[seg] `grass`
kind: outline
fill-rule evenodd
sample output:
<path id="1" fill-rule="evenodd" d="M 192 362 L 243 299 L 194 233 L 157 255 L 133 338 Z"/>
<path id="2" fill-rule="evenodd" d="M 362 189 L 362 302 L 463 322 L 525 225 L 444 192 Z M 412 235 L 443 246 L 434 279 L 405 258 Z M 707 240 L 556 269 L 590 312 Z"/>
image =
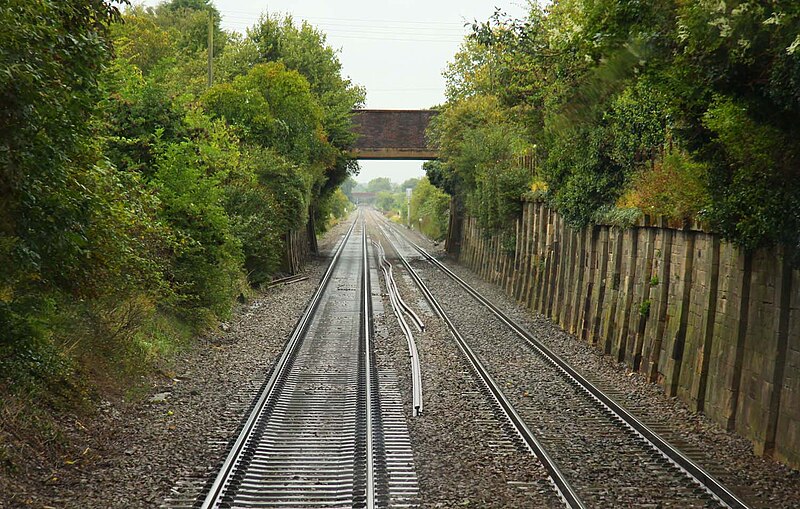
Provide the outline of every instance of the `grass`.
<path id="1" fill-rule="evenodd" d="M 0 384 L 0 391 L 4 396 L 0 404 L 0 473 L 10 476 L 19 475 L 33 467 L 38 470 L 45 468 L 57 461 L 65 446 L 65 442 L 60 425 L 55 416 L 54 409 L 32 393 L 23 393 L 7 384 Z"/>
<path id="2" fill-rule="evenodd" d="M 641 210 L 634 207 L 623 208 L 611 206 L 607 206 L 599 208 L 594 215 L 593 220 L 596 224 L 604 224 L 621 228 L 628 228 L 636 225 L 642 216 Z"/>
<path id="3" fill-rule="evenodd" d="M 19 476 L 58 464 L 69 444 L 62 433 L 64 416 L 82 420 L 95 414 L 99 401 L 110 400 L 124 403 L 137 400 L 145 396 L 152 373 L 167 370 L 178 353 L 189 346 L 198 331 L 192 324 L 143 301 L 121 303 L 112 308 L 93 303 L 91 308 L 86 304 L 61 305 L 57 307 L 58 313 L 50 318 L 48 333 L 30 341 L 4 346 L 0 355 L 0 475 Z"/>

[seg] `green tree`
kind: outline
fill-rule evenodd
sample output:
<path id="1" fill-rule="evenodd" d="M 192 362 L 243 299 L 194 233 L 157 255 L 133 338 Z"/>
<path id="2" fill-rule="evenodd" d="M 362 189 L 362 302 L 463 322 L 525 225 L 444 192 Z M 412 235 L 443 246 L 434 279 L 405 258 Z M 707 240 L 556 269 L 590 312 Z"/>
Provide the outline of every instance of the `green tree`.
<path id="1" fill-rule="evenodd" d="M 235 78 L 232 83 L 217 85 L 204 94 L 203 102 L 209 110 L 226 119 L 240 130 L 243 138 L 275 149 L 299 163 L 309 164 L 328 161 L 332 150 L 324 138 L 321 122 L 321 112 L 304 77 L 295 71 L 287 70 L 281 62 L 255 65 L 246 75 Z"/>
<path id="2" fill-rule="evenodd" d="M 154 7 L 130 6 L 121 17 L 114 2 L 98 0 L 29 2 L 13 0 L 0 8 L 0 126 L 0 300 L 0 384 L 26 389 L 45 380 L 51 388 L 72 388 L 71 382 L 106 372 L 119 381 L 172 348 L 177 342 L 229 315 L 234 298 L 246 292 L 245 279 L 255 286 L 269 280 L 284 264 L 286 233 L 308 227 L 310 212 L 324 219 L 318 226 L 327 227 L 329 217 L 347 213 L 347 198 L 333 190 L 356 167 L 349 155 L 351 109 L 363 101 L 363 91 L 342 77 L 337 56 L 317 30 L 285 23 L 270 38 L 288 52 L 273 62 L 263 58 L 260 38 L 227 33 L 219 27 L 219 13 L 209 0 L 171 0 Z M 206 90 L 207 31 L 209 19 L 214 23 L 216 87 Z"/>
<path id="3" fill-rule="evenodd" d="M 111 31 L 116 53 L 118 57 L 126 60 L 137 67 L 143 74 L 147 74 L 160 63 L 166 59 L 177 56 L 178 48 L 174 41 L 173 34 L 157 23 L 156 17 L 152 10 L 147 10 L 142 6 L 138 5 L 126 10 L 123 17 L 124 22 L 112 24 Z"/>
<path id="4" fill-rule="evenodd" d="M 88 272 L 85 254 L 89 241 L 85 233 L 91 222 L 92 201 L 95 195 L 91 191 L 95 183 L 96 164 L 100 158 L 92 141 L 93 133 L 92 114 L 101 95 L 96 78 L 111 53 L 106 39 L 109 24 L 119 17 L 116 8 L 103 0 L 48 3 L 16 1 L 0 9 L 0 43 L 0 105 L 0 194 L 3 198 L 0 208 L 0 251 L 4 260 L 0 283 L 13 287 L 24 279 L 45 281 L 69 287 L 84 279 L 74 277 Z"/>
<path id="5" fill-rule="evenodd" d="M 238 172 L 225 187 L 226 199 L 225 207 L 230 217 L 233 233 L 241 242 L 247 276 L 251 284 L 258 285 L 267 281 L 282 268 L 284 251 L 283 240 L 287 230 L 301 228 L 307 219 L 307 185 L 299 175 L 295 166 L 285 158 L 273 150 L 255 146 L 251 146 L 243 151 L 241 165 Z"/>
<path id="6" fill-rule="evenodd" d="M 0 105 L 0 196 L 0 259 L 0 328 L 5 332 L 0 345 L 0 373 L 27 390 L 31 383 L 63 381 L 70 374 L 67 353 L 58 348 L 61 341 L 84 324 L 92 325 L 97 316 L 121 316 L 120 309 L 128 309 L 128 324 L 156 299 L 171 294 L 164 277 L 167 267 L 159 256 L 175 244 L 169 229 L 155 221 L 159 202 L 144 188 L 139 175 L 119 171 L 103 157 L 101 141 L 104 131 L 96 113 L 106 90 L 96 80 L 110 60 L 109 27 L 120 15 L 110 1 L 66 1 L 60 2 L 14 2 L 0 9 Z M 111 351 L 125 329 L 122 325 L 105 331 L 96 353 Z M 87 337 L 70 338 L 72 353 L 80 350 Z"/>
<path id="7" fill-rule="evenodd" d="M 160 4 L 155 8 L 156 20 L 161 26 L 169 31 L 179 48 L 185 51 L 192 52 L 207 50 L 208 44 L 208 29 L 209 15 L 212 19 L 214 30 L 214 50 L 216 54 L 222 52 L 227 42 L 227 35 L 220 27 L 221 14 L 210 0 L 171 0 Z"/>
<path id="8" fill-rule="evenodd" d="M 249 32 L 259 51 L 259 62 L 281 62 L 289 69 L 296 70 L 306 78 L 322 109 L 322 127 L 331 145 L 337 149 L 334 160 L 325 169 L 326 180 L 321 190 L 322 195 L 331 193 L 350 175 L 355 175 L 358 171 L 357 164 L 348 154 L 356 139 L 351 127 L 351 111 L 363 104 L 365 97 L 364 89 L 355 85 L 348 79 L 342 76 L 342 67 L 336 51 L 328 45 L 324 34 L 306 22 L 296 26 L 291 16 L 263 16 L 258 24 Z"/>
<path id="9" fill-rule="evenodd" d="M 413 226 L 418 227 L 423 234 L 434 240 L 442 240 L 446 236 L 449 216 L 450 196 L 432 185 L 427 178 L 423 177 L 413 191 L 411 199 L 410 216 L 410 222 Z"/>
<path id="10" fill-rule="evenodd" d="M 352 194 L 355 189 L 357 185 L 356 181 L 352 177 L 348 177 L 341 185 L 340 187 L 343 192 L 348 199 L 352 201 Z"/>
<path id="11" fill-rule="evenodd" d="M 245 74 L 259 61 L 258 49 L 254 42 L 250 38 L 234 32 L 228 35 L 228 40 L 224 50 L 221 54 L 215 55 L 214 70 L 216 83 L 225 83 L 230 82 L 235 78 Z"/>
<path id="12" fill-rule="evenodd" d="M 153 182 L 163 206 L 161 215 L 175 231 L 179 240 L 179 247 L 175 249 L 169 277 L 178 288 L 182 307 L 192 312 L 192 317 L 212 323 L 216 318 L 228 316 L 232 300 L 238 291 L 240 247 L 238 240 L 232 235 L 228 216 L 225 212 L 222 189 L 218 182 L 222 175 L 208 175 L 208 169 L 198 160 L 194 143 L 186 141 L 166 146 L 158 159 Z"/>
<path id="13" fill-rule="evenodd" d="M 378 191 L 375 202 L 375 206 L 380 210 L 385 212 L 398 211 L 402 210 L 405 206 L 405 199 L 403 194 L 397 193 L 393 193 L 390 191 Z"/>
<path id="14" fill-rule="evenodd" d="M 391 193 L 394 188 L 392 181 L 387 177 L 379 177 L 371 180 L 366 186 L 366 192 L 375 193 L 383 192 L 387 192 Z"/>
<path id="15" fill-rule="evenodd" d="M 326 229 L 331 224 L 346 217 L 349 212 L 355 207 L 340 188 L 320 203 L 319 210 L 328 216 L 328 224 L 325 225 Z"/>
<path id="16" fill-rule="evenodd" d="M 797 244 L 798 156 L 792 149 L 779 154 L 775 148 L 797 137 L 798 87 L 800 80 L 800 10 L 795 2 L 742 0 L 731 2 L 631 2 L 615 0 L 561 0 L 544 9 L 532 6 L 526 19 L 511 20 L 498 13 L 485 22 L 474 22 L 472 33 L 445 72 L 448 102 L 430 132 L 441 148 L 441 162 L 427 169 L 432 181 L 454 192 L 455 202 L 465 201 L 470 212 L 494 225 L 503 207 L 493 209 L 491 196 L 513 196 L 513 189 L 502 189 L 500 175 L 516 188 L 522 180 L 511 159 L 498 154 L 527 154 L 535 144 L 537 184 L 570 222 L 578 226 L 594 220 L 602 211 L 617 204 L 666 213 L 675 219 L 706 218 L 724 235 L 749 249 L 778 242 Z M 489 131 L 501 132 L 509 126 L 529 146 L 496 152 L 482 161 L 479 150 L 502 148 L 501 140 L 492 141 Z M 511 170 L 491 177 L 486 164 Z M 732 133 L 738 133 L 742 140 L 734 144 Z M 663 187 L 670 178 L 675 185 Z"/>
<path id="17" fill-rule="evenodd" d="M 419 184 L 420 180 L 419 178 L 410 178 L 403 182 L 398 188 L 400 191 L 405 192 L 406 189 L 412 189 L 412 190 Z"/>
<path id="18" fill-rule="evenodd" d="M 495 96 L 475 95 L 445 106 L 441 114 L 433 120 L 428 133 L 440 147 L 440 162 L 425 166 L 431 179 L 453 193 L 460 195 L 468 210 L 478 218 L 482 226 L 493 229 L 503 229 L 507 227 L 508 221 L 520 208 L 519 198 L 527 189 L 528 180 L 531 176 L 523 171 L 518 164 L 518 156 L 525 152 L 528 146 L 523 131 L 509 116 Z"/>

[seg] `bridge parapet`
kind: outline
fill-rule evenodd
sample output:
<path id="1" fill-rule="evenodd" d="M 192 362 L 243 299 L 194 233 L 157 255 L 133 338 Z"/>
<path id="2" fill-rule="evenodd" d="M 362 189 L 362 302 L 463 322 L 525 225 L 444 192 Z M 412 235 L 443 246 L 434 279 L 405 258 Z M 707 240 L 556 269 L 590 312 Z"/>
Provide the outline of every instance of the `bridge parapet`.
<path id="1" fill-rule="evenodd" d="M 395 160 L 429 160 L 438 158 L 438 150 L 434 147 L 429 147 L 425 136 L 425 132 L 431 119 L 440 112 L 433 110 L 368 110 L 353 110 L 354 131 L 360 136 L 354 147 L 353 156 L 358 159 Z"/>

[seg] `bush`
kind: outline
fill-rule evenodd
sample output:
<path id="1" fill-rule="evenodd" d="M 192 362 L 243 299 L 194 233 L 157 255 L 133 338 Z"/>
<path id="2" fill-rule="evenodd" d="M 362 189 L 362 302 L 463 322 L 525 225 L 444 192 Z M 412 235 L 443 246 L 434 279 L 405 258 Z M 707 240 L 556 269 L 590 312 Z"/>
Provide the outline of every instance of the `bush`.
<path id="1" fill-rule="evenodd" d="M 236 178 L 231 180 L 225 187 L 226 201 L 225 207 L 231 219 L 232 231 L 241 243 L 245 267 L 251 284 L 257 285 L 269 280 L 274 273 L 280 270 L 284 254 L 283 238 L 286 232 L 304 228 L 308 219 L 309 183 L 300 173 L 299 169 L 274 151 L 253 146 L 247 146 L 243 153 L 242 165 Z"/>
<path id="2" fill-rule="evenodd" d="M 674 152 L 655 162 L 653 168 L 643 168 L 633 179 L 631 190 L 619 199 L 617 205 L 623 207 L 636 207 L 646 213 L 663 215 L 677 221 L 688 221 L 694 218 L 700 218 L 702 213 L 709 206 L 710 198 L 707 188 L 708 176 L 708 166 L 692 160 L 685 152 Z"/>
<path id="3" fill-rule="evenodd" d="M 172 253 L 168 276 L 174 285 L 181 300 L 181 311 L 187 310 L 191 319 L 198 319 L 201 324 L 209 324 L 217 317 L 227 317 L 230 311 L 233 298 L 238 294 L 240 280 L 241 244 L 233 235 L 229 220 L 223 205 L 223 192 L 218 178 L 209 172 L 198 157 L 196 146 L 188 141 L 165 146 L 158 160 L 153 183 L 163 207 L 160 215 L 175 232 L 177 243 Z"/>
<path id="4" fill-rule="evenodd" d="M 286 232 L 305 228 L 315 208 L 342 215 L 346 205 L 335 187 L 357 168 L 346 151 L 356 138 L 351 131 L 350 111 L 363 100 L 364 92 L 342 76 L 336 52 L 324 44 L 324 35 L 309 27 L 295 29 L 290 18 L 274 25 L 275 31 L 255 30 L 246 36 L 231 37 L 219 28 L 219 14 L 208 0 L 172 0 L 154 8 L 135 6 L 125 12 L 123 25 L 114 2 L 99 0 L 32 2 L 13 0 L 0 9 L 0 240 L 0 386 L 22 382 L 55 392 L 80 380 L 127 383 L 131 374 L 170 352 L 186 338 L 230 314 L 232 304 L 243 289 L 245 270 L 255 285 L 266 280 L 281 268 Z M 215 14 L 215 48 L 222 70 L 213 89 L 205 90 L 207 13 Z M 265 43 L 274 44 L 271 61 L 263 63 Z M 273 26 L 265 19 L 260 28 Z"/>
<path id="5" fill-rule="evenodd" d="M 431 126 L 431 139 L 440 145 L 441 160 L 431 174 L 432 181 L 454 193 L 456 204 L 466 200 L 469 211 L 488 225 L 496 222 L 490 202 L 482 196 L 497 185 L 481 163 L 507 169 L 509 160 L 500 149 L 536 142 L 540 176 L 546 182 L 547 196 L 569 222 L 579 227 L 607 214 L 612 205 L 643 207 L 645 212 L 663 213 L 678 220 L 708 219 L 714 229 L 746 249 L 779 244 L 800 246 L 800 152 L 795 141 L 800 138 L 797 119 L 800 114 L 800 39 L 797 34 L 800 12 L 792 2 L 621 2 L 617 0 L 579 0 L 553 3 L 547 10 L 533 4 L 526 19 L 510 20 L 498 12 L 487 23 L 474 23 L 472 32 L 446 71 L 448 102 Z M 499 140 L 490 134 L 508 133 Z"/>
<path id="6" fill-rule="evenodd" d="M 386 212 L 404 211 L 406 207 L 406 198 L 404 193 L 394 193 L 390 191 L 379 191 L 375 200 L 375 206 L 380 210 Z"/>
<path id="7" fill-rule="evenodd" d="M 706 153 L 708 158 L 716 163 L 711 168 L 708 188 L 712 198 L 708 215 L 714 227 L 727 237 L 750 249 L 780 243 L 800 247 L 800 172 L 797 165 L 800 161 L 800 152 L 795 139 L 774 127 L 756 121 L 746 105 L 724 97 L 718 97 L 704 116 L 704 125 L 713 132 L 713 137 Z"/>
<path id="8" fill-rule="evenodd" d="M 39 296 L 20 299 L 10 302 L 0 301 L 0 326 L 4 332 L 3 340 L 0 344 L 0 382 L 9 381 L 21 392 L 30 392 L 39 394 L 43 386 L 53 385 L 71 375 L 71 365 L 55 346 L 50 337 L 51 329 L 49 321 L 54 314 L 55 306 L 53 299 Z"/>
<path id="9" fill-rule="evenodd" d="M 522 129 L 503 110 L 497 99 L 492 96 L 476 95 L 447 106 L 431 123 L 428 136 L 441 147 L 441 162 L 426 163 L 425 167 L 428 178 L 443 190 L 462 195 L 468 212 L 477 218 L 482 227 L 495 232 L 508 228 L 508 220 L 516 216 L 521 210 L 520 198 L 526 191 L 533 176 L 518 164 L 518 155 L 527 152 L 529 147 L 524 138 Z"/>
<path id="10" fill-rule="evenodd" d="M 449 217 L 450 196 L 432 185 L 427 177 L 423 177 L 412 191 L 410 217 L 412 225 L 418 227 L 423 234 L 434 240 L 443 240 L 447 233 Z"/>
<path id="11" fill-rule="evenodd" d="M 337 188 L 334 192 L 324 197 L 321 201 L 317 209 L 320 217 L 324 218 L 324 223 L 325 230 L 342 219 L 346 218 L 350 211 L 354 209 L 354 205 L 352 203 L 341 189 Z"/>

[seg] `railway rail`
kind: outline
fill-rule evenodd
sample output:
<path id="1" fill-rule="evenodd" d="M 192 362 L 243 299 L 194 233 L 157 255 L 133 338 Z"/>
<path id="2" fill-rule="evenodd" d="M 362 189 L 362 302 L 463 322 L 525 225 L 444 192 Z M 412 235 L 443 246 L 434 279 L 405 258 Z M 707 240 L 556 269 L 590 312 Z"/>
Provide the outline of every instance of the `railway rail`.
<path id="1" fill-rule="evenodd" d="M 410 441 L 394 375 L 378 369 L 372 346 L 373 317 L 367 222 L 373 222 L 372 253 L 384 277 L 389 301 L 408 344 L 414 416 L 422 416 L 423 402 L 420 361 L 411 326 L 422 333 L 426 325 L 402 297 L 383 243 L 389 247 L 435 315 L 445 324 L 488 405 L 512 433 L 518 451 L 528 450 L 541 461 L 558 497 L 569 508 L 628 506 L 632 504 L 657 507 L 724 507 L 747 509 L 747 505 L 700 466 L 635 417 L 437 259 L 407 237 L 401 229 L 372 212 L 360 213 L 340 242 L 319 285 L 255 401 L 215 478 L 208 485 L 199 507 L 416 507 L 420 503 Z M 538 399 L 519 396 L 518 386 L 535 386 Z"/>
<path id="2" fill-rule="evenodd" d="M 417 272 L 397 247 L 392 238 L 398 239 L 396 232 L 390 227 L 383 225 L 379 227 L 387 241 L 392 245 L 402 264 L 439 318 L 445 322 L 454 338 L 459 349 L 469 364 L 470 368 L 482 385 L 483 390 L 491 400 L 494 406 L 512 427 L 529 451 L 538 457 L 549 473 L 558 495 L 565 503 L 569 507 L 576 509 L 585 509 L 584 505 L 556 463 L 552 460 L 542 444 L 526 424 L 503 392 L 500 386 L 489 373 L 479 358 L 475 354 L 439 302 L 433 295 Z"/>
<path id="3" fill-rule="evenodd" d="M 386 258 L 384 249 L 379 242 L 373 242 L 384 276 L 386 286 L 391 305 L 407 343 L 411 368 L 412 382 L 412 403 L 414 416 L 420 416 L 423 410 L 422 381 L 420 359 L 413 333 L 405 317 L 406 315 L 414 323 L 418 331 L 424 332 L 424 323 L 411 307 L 406 304 L 399 291 L 393 275 L 393 268 Z"/>
<path id="4" fill-rule="evenodd" d="M 456 324 L 421 276 L 398 247 L 394 249 L 403 265 L 435 311 L 446 323 L 470 366 L 500 406 L 527 446 L 546 467 L 560 495 L 567 506 L 575 508 L 591 506 L 601 507 L 618 506 L 636 501 L 661 507 L 725 507 L 744 509 L 746 504 L 694 461 L 661 437 L 584 377 L 550 349 L 428 252 L 409 239 L 393 224 L 380 217 L 380 228 L 389 242 L 409 246 L 430 267 L 458 285 L 464 295 L 493 316 L 497 326 L 480 334 L 461 334 L 460 327 L 468 324 L 463 320 Z M 527 372 L 549 372 L 536 380 L 559 404 L 543 409 L 535 410 L 523 400 L 512 403 L 492 377 L 489 365 L 495 363 L 491 353 L 499 348 L 512 357 L 520 352 L 520 343 L 528 353 Z M 616 465 L 617 479 L 592 477 L 591 470 L 598 468 L 598 459 L 585 456 L 600 454 L 595 447 L 585 451 L 587 443 L 604 445 L 601 470 L 608 469 L 607 465 Z M 503 341 L 474 340 L 505 328 Z M 555 412 L 560 405 L 564 419 L 582 420 L 583 426 L 559 421 Z M 508 378 L 502 368 L 494 367 L 496 373 Z M 569 435 L 576 432 L 588 433 L 594 436 Z M 452 298 L 461 305 L 463 298 Z"/>
<path id="5" fill-rule="evenodd" d="M 359 215 L 341 241 L 317 290 L 295 328 L 283 352 L 208 490 L 200 507 L 357 507 L 372 508 L 415 497 L 414 487 L 408 485 L 407 478 L 416 479 L 412 473 L 392 471 L 385 458 L 398 441 L 384 436 L 384 429 L 395 430 L 390 413 L 382 412 L 378 378 L 371 349 L 372 307 L 366 230 L 363 217 Z"/>

